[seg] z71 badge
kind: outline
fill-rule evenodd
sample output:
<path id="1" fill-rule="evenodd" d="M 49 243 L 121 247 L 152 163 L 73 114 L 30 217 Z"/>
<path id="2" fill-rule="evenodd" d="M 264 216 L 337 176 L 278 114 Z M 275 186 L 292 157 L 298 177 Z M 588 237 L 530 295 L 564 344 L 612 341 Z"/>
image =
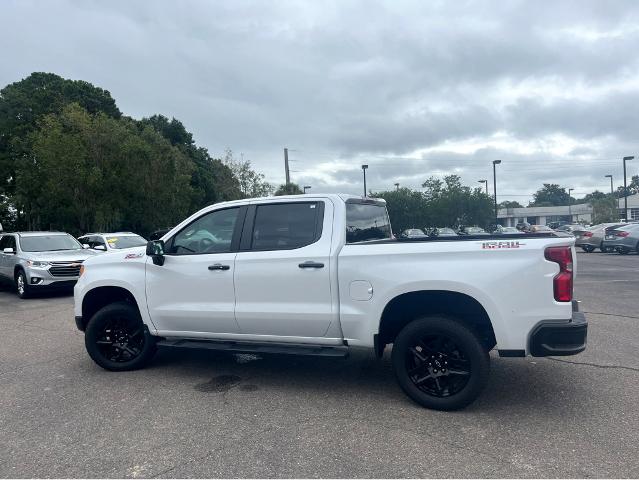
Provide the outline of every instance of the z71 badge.
<path id="1" fill-rule="evenodd" d="M 517 241 L 488 241 L 486 242 L 481 242 L 482 246 L 482 249 L 509 249 L 518 248 L 526 244 Z"/>

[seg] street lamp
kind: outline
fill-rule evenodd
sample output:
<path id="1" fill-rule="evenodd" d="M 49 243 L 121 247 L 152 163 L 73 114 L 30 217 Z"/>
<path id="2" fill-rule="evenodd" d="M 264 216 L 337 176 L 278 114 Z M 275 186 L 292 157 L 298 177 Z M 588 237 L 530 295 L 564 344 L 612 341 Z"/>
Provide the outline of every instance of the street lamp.
<path id="1" fill-rule="evenodd" d="M 306 194 L 307 189 L 311 189 L 311 186 L 307 186 L 309 185 L 303 187 L 303 193 Z"/>
<path id="2" fill-rule="evenodd" d="M 399 185 L 401 184 L 397 183 L 394 183 L 395 187 L 396 187 L 396 191 L 399 191 Z"/>
<path id="3" fill-rule="evenodd" d="M 626 161 L 628 161 L 634 159 L 634 156 L 625 156 L 627 157 L 623 157 L 623 162 L 624 184 L 624 219 L 627 219 L 628 215 L 627 198 L 627 186 L 626 165 Z"/>
<path id="4" fill-rule="evenodd" d="M 363 171 L 364 187 L 364 197 L 368 196 L 367 195 L 366 180 L 366 170 L 368 169 L 368 165 L 366 164 L 365 164 L 361 166 L 361 167 Z"/>
<path id="5" fill-rule="evenodd" d="M 494 187 L 494 207 L 495 225 L 499 224 L 498 223 L 497 214 L 498 214 L 497 207 L 497 199 L 496 178 L 496 165 L 501 163 L 501 160 L 493 160 L 493 165 Z"/>
<path id="6" fill-rule="evenodd" d="M 484 183 L 485 185 L 486 193 L 488 196 L 488 183 L 486 179 L 482 180 L 478 180 L 478 183 Z"/>
<path id="7" fill-rule="evenodd" d="M 610 182 L 611 196 L 614 196 L 613 179 L 613 175 L 609 174 L 604 176 L 606 177 L 604 178 L 610 178 Z"/>
<path id="8" fill-rule="evenodd" d="M 569 219 L 570 223 L 572 223 L 573 219 L 572 221 L 571 204 L 571 191 L 575 190 L 573 189 L 575 188 L 568 188 L 569 202 Z"/>

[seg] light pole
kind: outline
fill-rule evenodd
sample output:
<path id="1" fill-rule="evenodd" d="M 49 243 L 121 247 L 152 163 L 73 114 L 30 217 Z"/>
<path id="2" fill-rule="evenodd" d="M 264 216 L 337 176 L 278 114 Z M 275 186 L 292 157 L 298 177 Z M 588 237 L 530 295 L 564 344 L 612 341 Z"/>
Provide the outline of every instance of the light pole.
<path id="1" fill-rule="evenodd" d="M 630 160 L 634 159 L 634 156 L 625 156 L 627 157 L 623 157 L 623 163 L 624 185 L 624 219 L 628 220 L 627 219 L 628 215 L 627 198 L 627 185 L 626 166 L 626 162 Z"/>
<path id="2" fill-rule="evenodd" d="M 485 178 L 484 180 L 478 180 L 478 183 L 484 183 L 485 185 L 486 193 L 488 196 L 488 182 Z"/>
<path id="3" fill-rule="evenodd" d="M 307 189 L 311 189 L 311 186 L 307 186 L 309 185 L 303 187 L 303 193 L 306 194 Z"/>
<path id="4" fill-rule="evenodd" d="M 615 197 L 614 196 L 613 179 L 613 175 L 609 174 L 604 176 L 606 177 L 604 178 L 610 178 L 610 182 L 611 196 Z"/>
<path id="5" fill-rule="evenodd" d="M 575 190 L 573 189 L 575 188 L 568 188 L 569 202 L 568 200 L 569 206 L 569 220 L 571 224 L 573 220 L 572 221 L 571 204 L 571 191 Z"/>
<path id="6" fill-rule="evenodd" d="M 497 198 L 496 177 L 496 165 L 501 163 L 501 160 L 493 160 L 493 166 L 494 188 L 494 207 L 495 225 L 499 224 L 498 223 L 497 214 L 498 216 L 497 202 Z"/>
<path id="7" fill-rule="evenodd" d="M 364 189 L 364 197 L 368 196 L 367 195 L 366 180 L 366 170 L 368 169 L 368 165 L 366 164 L 365 164 L 361 166 L 361 167 L 363 171 Z"/>
<path id="8" fill-rule="evenodd" d="M 399 185 L 401 184 L 397 183 L 394 183 L 395 187 L 396 187 L 396 191 L 399 191 Z"/>

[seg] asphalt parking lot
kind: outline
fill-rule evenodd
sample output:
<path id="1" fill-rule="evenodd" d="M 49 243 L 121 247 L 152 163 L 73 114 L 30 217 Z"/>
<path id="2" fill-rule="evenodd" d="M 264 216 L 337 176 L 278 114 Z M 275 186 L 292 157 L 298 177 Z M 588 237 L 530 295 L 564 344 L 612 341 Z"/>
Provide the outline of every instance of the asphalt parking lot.
<path id="1" fill-rule="evenodd" d="M 0 292 L 0 328 L 3 333 L 0 351 L 0 476 L 5 477 L 399 477 L 639 477 L 639 294 L 639 255 L 580 254 L 576 293 L 590 322 L 589 347 L 582 355 L 557 359 L 493 359 L 490 385 L 478 401 L 462 412 L 448 413 L 425 410 L 412 403 L 400 390 L 393 377 L 388 357 L 379 362 L 367 354 L 356 354 L 345 360 L 280 356 L 259 357 L 184 350 L 162 350 L 148 369 L 127 373 L 109 373 L 94 365 L 84 351 L 83 334 L 74 328 L 71 295 L 61 295 L 22 301 L 6 289 Z"/>

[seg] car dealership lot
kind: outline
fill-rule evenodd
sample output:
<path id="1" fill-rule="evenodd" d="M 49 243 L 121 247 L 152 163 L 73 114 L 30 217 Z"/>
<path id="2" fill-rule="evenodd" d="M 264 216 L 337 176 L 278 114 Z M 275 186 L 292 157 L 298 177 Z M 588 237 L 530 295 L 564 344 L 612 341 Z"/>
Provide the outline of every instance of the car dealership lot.
<path id="1" fill-rule="evenodd" d="M 388 357 L 379 362 L 367 352 L 342 359 L 278 356 L 261 357 L 186 350 L 162 350 L 148 369 L 126 373 L 109 373 L 98 368 L 84 352 L 83 334 L 74 328 L 71 295 L 48 296 L 24 301 L 6 290 L 0 291 L 0 327 L 4 333 L 0 356 L 0 477 L 65 476 L 172 476 L 324 477 L 379 476 L 549 477 L 639 476 L 636 446 L 639 442 L 639 299 L 639 255 L 593 254 L 578 253 L 579 273 L 575 291 L 590 322 L 589 347 L 582 355 L 557 359 L 493 359 L 490 385 L 478 401 L 462 412 L 447 413 L 424 410 L 407 399 L 395 382 Z"/>

